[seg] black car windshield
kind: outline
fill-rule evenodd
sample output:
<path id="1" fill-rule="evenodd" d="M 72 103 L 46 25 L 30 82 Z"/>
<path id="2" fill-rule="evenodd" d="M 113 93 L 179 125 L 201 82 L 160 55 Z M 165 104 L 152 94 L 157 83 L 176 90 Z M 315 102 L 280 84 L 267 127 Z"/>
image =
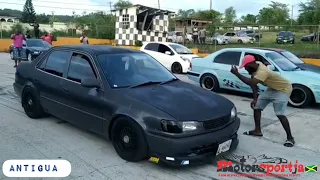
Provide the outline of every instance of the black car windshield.
<path id="1" fill-rule="evenodd" d="M 144 53 L 123 53 L 121 54 L 102 54 L 97 56 L 98 61 L 108 82 L 112 88 L 120 88 L 134 86 L 144 83 L 151 82 L 160 82 L 158 83 L 169 81 L 177 78 L 172 74 L 163 66 L 159 62 L 149 55 Z"/>
<path id="2" fill-rule="evenodd" d="M 293 33 L 291 32 L 281 32 L 280 31 L 279 36 L 293 36 Z"/>
<path id="3" fill-rule="evenodd" d="M 169 46 L 175 50 L 178 54 L 193 54 L 193 52 L 191 50 L 184 46 L 177 44 L 170 44 Z"/>
<path id="4" fill-rule="evenodd" d="M 283 55 L 291 61 L 296 64 L 303 64 L 304 62 L 302 60 L 292 53 L 288 51 L 282 51 L 281 54 Z"/>
<path id="5" fill-rule="evenodd" d="M 48 42 L 41 40 L 27 40 L 26 43 L 27 41 L 27 46 L 30 47 L 37 47 L 50 48 L 51 46 Z"/>
<path id="6" fill-rule="evenodd" d="M 270 52 L 265 54 L 267 58 L 269 58 L 271 60 L 284 71 L 293 71 L 297 69 L 298 69 L 298 67 L 285 57 L 282 55 L 276 52 Z"/>

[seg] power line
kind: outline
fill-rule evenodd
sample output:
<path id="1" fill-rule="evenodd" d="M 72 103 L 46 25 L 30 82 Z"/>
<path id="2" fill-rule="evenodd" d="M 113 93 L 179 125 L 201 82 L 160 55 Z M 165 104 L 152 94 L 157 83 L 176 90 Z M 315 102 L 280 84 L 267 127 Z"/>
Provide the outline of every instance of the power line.
<path id="1" fill-rule="evenodd" d="M 37 5 L 33 4 L 34 7 L 39 7 L 51 9 L 53 8 L 56 9 L 61 9 L 72 10 L 87 11 L 105 11 L 109 12 L 109 10 L 104 10 L 90 9 L 86 9 L 70 8 L 59 7 L 49 6 L 45 6 Z M 0 2 L 1 3 L 16 5 L 21 5 L 23 6 L 24 4 L 15 3 L 5 2 Z"/>

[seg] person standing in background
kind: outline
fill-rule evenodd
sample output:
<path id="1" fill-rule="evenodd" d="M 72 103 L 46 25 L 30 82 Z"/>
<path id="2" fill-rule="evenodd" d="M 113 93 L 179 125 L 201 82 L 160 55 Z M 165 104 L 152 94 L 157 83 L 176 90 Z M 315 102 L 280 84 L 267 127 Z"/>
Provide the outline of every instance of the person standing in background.
<path id="1" fill-rule="evenodd" d="M 46 33 L 45 35 L 41 36 L 41 39 L 47 42 L 52 45 L 52 37 L 50 33 Z"/>
<path id="2" fill-rule="evenodd" d="M 39 37 L 40 32 L 39 29 L 39 24 L 37 23 L 33 23 L 35 24 L 29 24 L 29 25 L 34 27 L 35 38 L 39 39 L 40 35 Z"/>
<path id="3" fill-rule="evenodd" d="M 30 32 L 31 31 L 27 30 L 25 36 L 28 40 L 29 39 L 31 38 Z"/>
<path id="4" fill-rule="evenodd" d="M 14 56 L 15 63 L 14 67 L 16 68 L 18 64 L 19 63 L 20 63 L 22 59 L 22 55 L 23 41 L 26 40 L 26 37 L 22 34 L 20 30 L 19 29 L 16 33 L 11 35 L 11 39 L 13 39 L 14 50 L 14 54 L 17 56 Z"/>
<path id="5" fill-rule="evenodd" d="M 80 43 L 85 44 L 89 44 L 88 38 L 85 33 L 86 32 L 83 32 L 81 37 L 80 38 Z"/>
<path id="6" fill-rule="evenodd" d="M 206 34 L 206 30 L 203 28 L 202 28 L 199 33 L 199 37 L 200 41 L 201 44 L 205 44 Z"/>
<path id="7" fill-rule="evenodd" d="M 198 30 L 197 26 L 194 26 L 193 29 L 193 33 L 192 38 L 194 43 L 197 44 L 198 44 Z"/>

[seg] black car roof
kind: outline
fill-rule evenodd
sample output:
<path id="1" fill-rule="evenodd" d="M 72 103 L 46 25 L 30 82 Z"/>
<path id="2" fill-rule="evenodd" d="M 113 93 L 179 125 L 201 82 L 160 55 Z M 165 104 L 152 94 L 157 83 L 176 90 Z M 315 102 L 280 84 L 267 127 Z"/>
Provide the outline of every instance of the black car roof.
<path id="1" fill-rule="evenodd" d="M 66 49 L 64 48 L 70 49 L 82 51 L 86 52 L 86 53 L 98 55 L 99 54 L 112 54 L 131 53 L 143 53 L 140 51 L 127 48 L 123 48 L 107 45 L 86 45 L 82 44 L 80 45 L 71 45 L 57 46 L 53 48 L 56 49 Z"/>

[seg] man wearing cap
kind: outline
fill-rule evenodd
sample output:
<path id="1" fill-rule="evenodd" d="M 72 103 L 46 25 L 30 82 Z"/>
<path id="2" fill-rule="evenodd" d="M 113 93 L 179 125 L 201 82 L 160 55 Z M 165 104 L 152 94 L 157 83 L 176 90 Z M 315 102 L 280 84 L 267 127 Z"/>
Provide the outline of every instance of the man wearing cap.
<path id="1" fill-rule="evenodd" d="M 253 100 L 251 103 L 251 107 L 254 111 L 255 129 L 244 133 L 245 135 L 258 136 L 263 136 L 261 130 L 261 113 L 271 101 L 276 115 L 279 119 L 287 135 L 287 139 L 283 146 L 290 147 L 294 146 L 295 142 L 293 137 L 291 133 L 289 121 L 285 115 L 285 111 L 292 91 L 292 86 L 290 82 L 271 70 L 261 62 L 255 60 L 254 56 L 250 55 L 246 55 L 243 60 L 241 66 L 238 68 L 245 68 L 251 76 L 251 78 L 248 78 L 240 74 L 236 66 L 231 67 L 231 72 L 247 85 L 251 86 L 253 93 Z M 258 97 L 258 89 L 256 85 L 260 83 L 268 87 L 266 91 Z"/>

